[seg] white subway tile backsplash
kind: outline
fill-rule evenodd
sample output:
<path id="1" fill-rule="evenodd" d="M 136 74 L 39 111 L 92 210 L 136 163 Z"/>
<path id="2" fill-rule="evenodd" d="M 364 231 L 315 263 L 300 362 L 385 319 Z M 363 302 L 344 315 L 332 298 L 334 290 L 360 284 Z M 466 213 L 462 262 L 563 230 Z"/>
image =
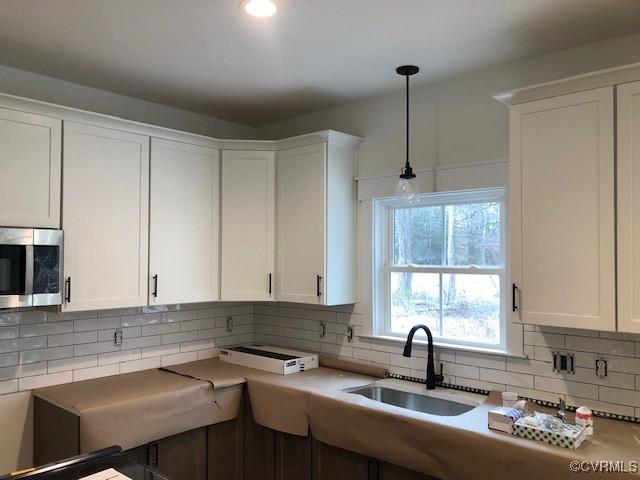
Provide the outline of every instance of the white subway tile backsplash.
<path id="1" fill-rule="evenodd" d="M 182 353 L 170 355 L 165 356 L 161 357 L 161 366 L 165 367 L 168 366 L 195 361 L 198 359 L 197 352 L 188 352 L 186 353 Z"/>
<path id="2" fill-rule="evenodd" d="M 94 332 L 84 332 L 64 334 L 53 335 L 49 335 L 48 340 L 48 347 L 66 346 L 71 345 L 89 343 L 94 343 L 98 341 L 98 337 L 97 332 L 93 331 Z"/>
<path id="3" fill-rule="evenodd" d="M 566 336 L 566 350 L 574 350 L 624 356 L 629 356 L 633 357 L 635 354 L 635 343 L 630 341 L 604 339 L 600 338 L 594 338 L 574 336 Z"/>
<path id="4" fill-rule="evenodd" d="M 565 336 L 560 334 L 546 333 L 539 332 L 525 331 L 524 334 L 524 345 L 541 346 L 545 346 L 551 348 L 564 348 L 565 342 Z"/>
<path id="5" fill-rule="evenodd" d="M 582 383 L 559 379 L 536 376 L 534 379 L 534 385 L 536 390 L 546 391 L 548 392 L 593 399 L 598 399 L 598 386 L 593 384 Z"/>
<path id="6" fill-rule="evenodd" d="M 48 361 L 48 373 L 52 373 L 79 369 L 84 368 L 94 367 L 98 365 L 98 359 L 97 355 L 90 355 L 86 356 Z"/>
<path id="7" fill-rule="evenodd" d="M 56 312 L 52 309 L 0 312 L 0 394 L 20 390 L 158 367 L 165 364 L 208 358 L 217 355 L 216 345 L 230 345 L 253 342 L 253 304 L 226 304 L 205 303 L 191 305 L 159 306 L 88 312 Z M 114 334 L 119 328 L 124 336 L 122 345 L 114 345 Z M 232 333 L 226 331 L 226 315 L 233 316 L 234 326 Z M 217 316 L 222 319 L 224 328 L 213 329 Z M 199 338 L 199 332 L 206 332 L 206 338 Z"/>
<path id="8" fill-rule="evenodd" d="M 493 383 L 511 385 L 524 388 L 533 389 L 534 387 L 534 376 L 529 374 L 512 372 L 501 370 L 481 368 L 480 371 L 480 380 L 488 381 Z"/>
<path id="9" fill-rule="evenodd" d="M 599 399 L 602 401 L 616 404 L 636 407 L 640 407 L 640 391 L 628 390 L 601 386 Z"/>
<path id="10" fill-rule="evenodd" d="M 29 390 L 46 387 L 59 384 L 69 383 L 73 381 L 73 374 L 70 370 L 69 371 L 61 372 L 28 377 L 19 378 L 18 383 L 18 387 L 20 391 Z"/>
<path id="11" fill-rule="evenodd" d="M 16 379 L 11 379 L 13 380 L 8 380 L 0 381 L 0 395 L 9 393 L 13 393 L 18 391 L 18 380 Z"/>
<path id="12" fill-rule="evenodd" d="M 19 361 L 19 352 L 14 352 L 10 353 L 0 354 L 0 368 L 3 367 L 13 366 L 18 365 Z"/>
<path id="13" fill-rule="evenodd" d="M 50 360 L 73 357 L 74 355 L 74 346 L 66 346 L 64 347 L 59 347 L 25 351 L 20 353 L 20 364 L 27 364 Z"/>
<path id="14" fill-rule="evenodd" d="M 102 317 L 100 318 L 91 318 L 78 320 L 74 320 L 73 327 L 75 332 L 90 331 L 108 329 L 115 329 L 120 327 L 120 317 Z"/>
<path id="15" fill-rule="evenodd" d="M 116 375 L 120 373 L 120 368 L 119 364 L 111 364 L 102 366 L 79 369 L 73 371 L 73 382 L 87 380 L 95 378 L 107 376 Z"/>
<path id="16" fill-rule="evenodd" d="M 32 337 L 65 333 L 69 333 L 73 332 L 73 322 L 69 321 L 64 322 L 48 323 L 25 325 L 20 325 L 20 337 Z"/>

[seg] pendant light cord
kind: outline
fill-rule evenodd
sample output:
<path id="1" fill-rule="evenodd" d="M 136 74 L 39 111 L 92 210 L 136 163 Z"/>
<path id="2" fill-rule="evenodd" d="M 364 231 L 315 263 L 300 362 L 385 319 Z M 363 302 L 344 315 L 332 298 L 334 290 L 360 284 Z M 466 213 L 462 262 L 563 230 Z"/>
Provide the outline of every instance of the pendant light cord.
<path id="1" fill-rule="evenodd" d="M 405 169 L 410 167 L 409 160 L 410 156 L 409 137 L 409 75 L 406 75 L 406 158 Z"/>

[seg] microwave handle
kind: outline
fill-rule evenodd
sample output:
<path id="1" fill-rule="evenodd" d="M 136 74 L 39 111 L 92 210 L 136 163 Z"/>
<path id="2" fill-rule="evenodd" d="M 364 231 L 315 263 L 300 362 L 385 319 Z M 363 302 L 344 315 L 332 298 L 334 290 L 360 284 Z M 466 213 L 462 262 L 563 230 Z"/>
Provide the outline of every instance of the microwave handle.
<path id="1" fill-rule="evenodd" d="M 71 278 L 70 276 L 66 278 L 65 283 L 65 302 L 70 304 L 71 300 Z"/>
<path id="2" fill-rule="evenodd" d="M 25 245 L 25 277 L 24 294 L 29 295 L 33 294 L 34 260 L 34 245 Z"/>

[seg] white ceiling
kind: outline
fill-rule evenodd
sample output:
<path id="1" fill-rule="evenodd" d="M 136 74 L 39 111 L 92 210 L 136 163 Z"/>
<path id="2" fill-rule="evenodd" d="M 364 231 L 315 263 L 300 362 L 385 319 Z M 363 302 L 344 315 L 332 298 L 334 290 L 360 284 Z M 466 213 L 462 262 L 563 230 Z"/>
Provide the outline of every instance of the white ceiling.
<path id="1" fill-rule="evenodd" d="M 0 64 L 11 66 L 94 87 L 252 125 L 261 125 L 402 88 L 404 83 L 393 71 L 398 64 L 415 63 L 422 69 L 415 82 L 433 81 L 493 64 L 515 60 L 640 31 L 640 2 L 636 0 L 274 0 L 279 9 L 275 17 L 266 20 L 249 17 L 238 7 L 239 0 L 0 0 Z"/>

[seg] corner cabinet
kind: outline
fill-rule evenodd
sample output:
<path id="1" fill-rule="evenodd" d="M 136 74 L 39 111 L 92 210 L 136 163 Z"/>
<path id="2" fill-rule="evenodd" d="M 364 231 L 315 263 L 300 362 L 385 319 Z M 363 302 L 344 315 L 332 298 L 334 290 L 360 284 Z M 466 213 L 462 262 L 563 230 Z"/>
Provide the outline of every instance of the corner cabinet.
<path id="1" fill-rule="evenodd" d="M 219 202 L 219 149 L 157 138 L 151 138 L 150 224 L 149 305 L 214 301 L 218 300 Z"/>
<path id="2" fill-rule="evenodd" d="M 0 226 L 23 227 L 60 228 L 61 158 L 62 120 L 15 110 L 0 108 Z"/>
<path id="3" fill-rule="evenodd" d="M 65 295 L 64 311 L 72 311 L 142 306 L 147 304 L 149 173 L 149 137 L 117 130 L 70 122 L 64 122 L 63 226 L 65 233 L 64 253 Z"/>
<path id="4" fill-rule="evenodd" d="M 612 331 L 616 329 L 615 288 L 614 132 L 614 87 L 605 87 L 511 106 L 510 117 L 510 176 L 511 271 L 513 286 L 513 320 L 533 324 Z"/>
<path id="5" fill-rule="evenodd" d="M 298 303 L 329 305 L 356 303 L 356 197 L 355 178 L 356 144 L 331 141 L 327 142 L 284 149 L 278 152 L 277 163 L 277 300 Z"/>
<path id="6" fill-rule="evenodd" d="M 221 301 L 268 301 L 274 299 L 275 267 L 275 153 L 271 151 L 235 151 L 229 150 L 222 153 L 221 212 Z"/>

